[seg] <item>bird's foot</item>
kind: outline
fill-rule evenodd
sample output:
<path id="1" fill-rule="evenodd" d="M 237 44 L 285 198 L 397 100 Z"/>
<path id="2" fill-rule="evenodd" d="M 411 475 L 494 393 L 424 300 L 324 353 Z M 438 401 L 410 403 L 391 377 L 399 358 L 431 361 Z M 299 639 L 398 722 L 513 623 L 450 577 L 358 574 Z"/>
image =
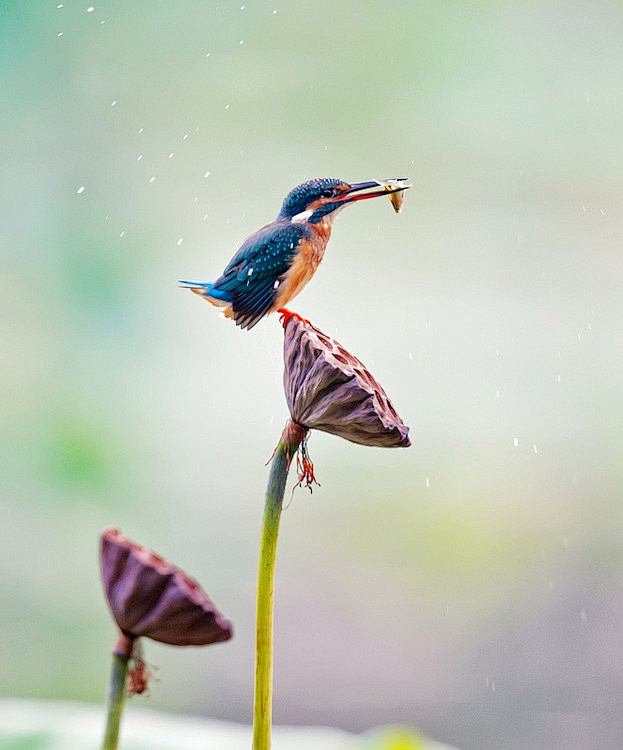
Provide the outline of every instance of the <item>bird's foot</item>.
<path id="1" fill-rule="evenodd" d="M 276 311 L 279 315 L 279 319 L 284 328 L 286 327 L 287 323 L 291 318 L 295 318 L 304 324 L 310 325 L 310 321 L 304 318 L 297 313 L 290 310 L 286 308 L 280 308 Z"/>

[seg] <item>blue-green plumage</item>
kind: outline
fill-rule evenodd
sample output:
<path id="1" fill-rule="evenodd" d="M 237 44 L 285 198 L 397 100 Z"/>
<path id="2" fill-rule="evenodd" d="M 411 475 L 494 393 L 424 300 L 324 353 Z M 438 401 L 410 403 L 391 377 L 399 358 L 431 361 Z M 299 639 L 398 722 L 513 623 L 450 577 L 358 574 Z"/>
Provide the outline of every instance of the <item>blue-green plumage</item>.
<path id="1" fill-rule="evenodd" d="M 290 267 L 301 242 L 310 232 L 304 225 L 291 223 L 286 220 L 279 220 L 266 226 L 246 240 L 234 256 L 221 275 L 213 284 L 213 290 L 227 295 L 227 299 L 232 305 L 236 321 L 242 328 L 250 328 L 262 318 L 271 308 L 277 296 L 278 290 L 283 277 Z"/>
<path id="2" fill-rule="evenodd" d="M 299 292 L 311 277 L 321 261 L 330 235 L 333 219 L 340 209 L 351 202 L 387 194 L 389 188 L 377 181 L 350 184 L 335 178 L 312 179 L 296 187 L 286 196 L 277 219 L 246 239 L 220 276 L 213 282 L 179 282 L 213 304 L 222 308 L 226 316 L 234 319 L 237 325 L 249 329 L 270 312 L 284 305 Z"/>

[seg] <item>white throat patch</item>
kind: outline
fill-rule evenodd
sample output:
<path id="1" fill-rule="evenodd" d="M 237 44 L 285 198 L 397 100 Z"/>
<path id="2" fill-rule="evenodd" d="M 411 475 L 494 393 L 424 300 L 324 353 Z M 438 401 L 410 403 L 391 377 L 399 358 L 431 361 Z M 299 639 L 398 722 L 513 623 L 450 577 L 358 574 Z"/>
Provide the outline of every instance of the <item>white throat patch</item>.
<path id="1" fill-rule="evenodd" d="M 311 210 L 306 210 L 298 214 L 297 214 L 291 218 L 291 223 L 303 223 L 309 219 L 314 212 Z"/>

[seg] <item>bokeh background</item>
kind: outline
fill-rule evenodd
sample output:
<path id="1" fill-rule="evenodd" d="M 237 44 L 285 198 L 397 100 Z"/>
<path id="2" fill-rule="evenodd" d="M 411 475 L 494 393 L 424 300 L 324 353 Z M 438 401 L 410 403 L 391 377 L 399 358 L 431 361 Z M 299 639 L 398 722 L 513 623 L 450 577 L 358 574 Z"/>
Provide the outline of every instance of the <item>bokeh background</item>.
<path id="1" fill-rule="evenodd" d="M 145 658 L 160 669 L 147 701 L 154 708 L 251 721 L 255 566 L 268 460 L 287 416 L 281 384 L 282 331 L 274 317 L 243 333 L 175 282 L 179 278 L 214 279 L 244 237 L 274 217 L 287 190 L 311 176 L 335 176 L 348 180 L 409 176 L 414 183 L 400 217 L 384 199 L 358 204 L 340 215 L 323 266 L 292 306 L 360 357 L 383 384 L 412 433 L 412 449 L 370 450 L 318 433 L 309 442 L 321 487 L 295 493 L 284 515 L 277 572 L 275 715 L 277 723 L 332 725 L 358 731 L 388 721 L 403 722 L 467 750 L 619 748 L 623 729 L 622 406 L 623 5 L 605 0 L 495 2 L 246 0 L 205 2 L 5 0 L 0 4 L 1 113 L 0 478 L 1 486 L 0 691 L 3 695 L 102 701 L 114 632 L 101 594 L 96 553 L 99 532 L 110 524 L 168 557 L 199 579 L 237 628 L 234 641 L 209 649 L 172 649 L 148 643 Z"/>

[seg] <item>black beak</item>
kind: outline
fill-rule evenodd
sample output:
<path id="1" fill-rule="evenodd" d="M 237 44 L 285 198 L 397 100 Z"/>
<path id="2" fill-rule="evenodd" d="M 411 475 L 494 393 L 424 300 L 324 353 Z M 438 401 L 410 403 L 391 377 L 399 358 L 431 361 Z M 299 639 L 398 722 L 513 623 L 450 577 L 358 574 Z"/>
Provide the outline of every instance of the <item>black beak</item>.
<path id="1" fill-rule="evenodd" d="M 392 193 L 403 191 L 411 187 L 410 185 L 403 184 L 407 178 L 397 178 L 396 179 L 365 181 L 367 182 L 352 183 L 344 193 L 341 202 L 346 203 L 376 197 L 386 196 Z"/>

